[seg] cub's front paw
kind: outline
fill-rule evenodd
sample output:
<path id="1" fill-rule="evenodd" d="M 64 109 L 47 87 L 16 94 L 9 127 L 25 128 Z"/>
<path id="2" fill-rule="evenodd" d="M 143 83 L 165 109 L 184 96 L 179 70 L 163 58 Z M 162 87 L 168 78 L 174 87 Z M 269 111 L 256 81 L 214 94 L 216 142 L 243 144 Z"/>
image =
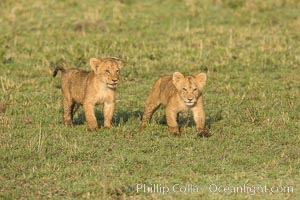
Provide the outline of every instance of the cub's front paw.
<path id="1" fill-rule="evenodd" d="M 88 127 L 88 131 L 96 131 L 100 128 L 97 127 Z"/>
<path id="2" fill-rule="evenodd" d="M 212 135 L 209 131 L 208 129 L 204 128 L 197 128 L 197 133 L 199 137 L 210 137 Z"/>
<path id="3" fill-rule="evenodd" d="M 141 126 L 141 130 L 145 130 L 146 128 L 146 123 L 144 122 L 142 122 Z"/>
<path id="4" fill-rule="evenodd" d="M 177 136 L 181 136 L 181 134 L 178 127 L 168 127 L 168 130 L 171 135 Z"/>
<path id="5" fill-rule="evenodd" d="M 65 120 L 64 123 L 65 126 L 72 126 L 73 124 L 72 125 L 72 120 Z"/>
<path id="6" fill-rule="evenodd" d="M 112 126 L 104 126 L 104 129 L 109 130 L 111 127 Z"/>

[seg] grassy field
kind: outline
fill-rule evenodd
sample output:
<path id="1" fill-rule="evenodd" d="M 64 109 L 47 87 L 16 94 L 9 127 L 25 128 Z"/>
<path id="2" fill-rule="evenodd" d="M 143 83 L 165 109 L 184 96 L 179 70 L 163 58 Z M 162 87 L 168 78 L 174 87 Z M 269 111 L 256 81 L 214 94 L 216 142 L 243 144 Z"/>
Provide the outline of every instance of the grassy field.
<path id="1" fill-rule="evenodd" d="M 131 0 L 109 1 L 86 1 L 66 0 L 62 1 L 14 0 L 1 0 L 0 5 L 0 199 L 218 199 L 300 199 L 300 193 L 300 2 L 296 0 L 189 0 L 143 1 Z M 123 63 L 122 77 L 117 92 L 117 106 L 112 129 L 87 132 L 82 107 L 75 116 L 73 129 L 62 125 L 60 77 L 52 78 L 52 69 L 59 64 L 89 70 L 88 60 L 92 57 L 103 58 L 109 56 L 120 57 Z M 153 123 L 142 133 L 139 128 L 145 100 L 155 80 L 161 75 L 171 75 L 175 70 L 187 74 L 207 73 L 208 80 L 204 93 L 207 126 L 213 135 L 208 138 L 197 137 L 191 113 L 182 114 L 179 119 L 183 136 L 179 138 L 168 135 L 164 108 L 159 109 L 154 116 Z M 100 105 L 96 112 L 99 124 L 103 125 L 102 109 Z M 138 189 L 145 186 L 147 190 Z"/>

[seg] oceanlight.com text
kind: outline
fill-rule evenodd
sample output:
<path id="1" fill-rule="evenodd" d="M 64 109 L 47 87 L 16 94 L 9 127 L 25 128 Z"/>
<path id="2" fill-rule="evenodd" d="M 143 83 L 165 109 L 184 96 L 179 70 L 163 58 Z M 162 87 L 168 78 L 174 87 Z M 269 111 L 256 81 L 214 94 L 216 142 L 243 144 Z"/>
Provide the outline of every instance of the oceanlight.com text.
<path id="1" fill-rule="evenodd" d="M 242 193 L 254 195 L 258 193 L 292 193 L 295 191 L 294 190 L 293 186 L 277 186 L 257 185 L 250 185 L 244 184 L 240 186 L 230 186 L 222 185 L 212 184 L 208 186 L 208 191 L 212 193 Z"/>

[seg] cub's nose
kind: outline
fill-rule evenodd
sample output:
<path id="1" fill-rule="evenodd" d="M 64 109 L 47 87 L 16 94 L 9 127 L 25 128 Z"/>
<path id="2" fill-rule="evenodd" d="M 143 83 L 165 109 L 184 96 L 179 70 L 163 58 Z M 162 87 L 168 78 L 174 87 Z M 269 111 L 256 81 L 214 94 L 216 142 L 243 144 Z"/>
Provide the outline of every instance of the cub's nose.
<path id="1" fill-rule="evenodd" d="M 118 82 L 118 79 L 113 79 L 111 80 L 115 83 Z"/>
<path id="2" fill-rule="evenodd" d="M 194 98 L 189 98 L 187 99 L 191 102 L 193 99 Z"/>

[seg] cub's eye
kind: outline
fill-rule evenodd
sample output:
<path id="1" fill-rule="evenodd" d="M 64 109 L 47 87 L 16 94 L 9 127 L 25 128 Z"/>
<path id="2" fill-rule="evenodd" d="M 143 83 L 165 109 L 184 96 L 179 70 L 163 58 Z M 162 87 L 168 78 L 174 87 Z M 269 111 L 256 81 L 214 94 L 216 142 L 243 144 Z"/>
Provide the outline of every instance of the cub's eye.
<path id="1" fill-rule="evenodd" d="M 116 73 L 119 73 L 119 70 L 116 70 Z"/>
<path id="2" fill-rule="evenodd" d="M 106 73 L 109 74 L 110 74 L 110 71 L 109 70 L 105 70 Z"/>
<path id="3" fill-rule="evenodd" d="M 193 90 L 194 92 L 197 91 L 197 88 L 194 88 Z"/>
<path id="4" fill-rule="evenodd" d="M 183 91 L 187 91 L 187 89 L 185 88 L 183 88 Z"/>

